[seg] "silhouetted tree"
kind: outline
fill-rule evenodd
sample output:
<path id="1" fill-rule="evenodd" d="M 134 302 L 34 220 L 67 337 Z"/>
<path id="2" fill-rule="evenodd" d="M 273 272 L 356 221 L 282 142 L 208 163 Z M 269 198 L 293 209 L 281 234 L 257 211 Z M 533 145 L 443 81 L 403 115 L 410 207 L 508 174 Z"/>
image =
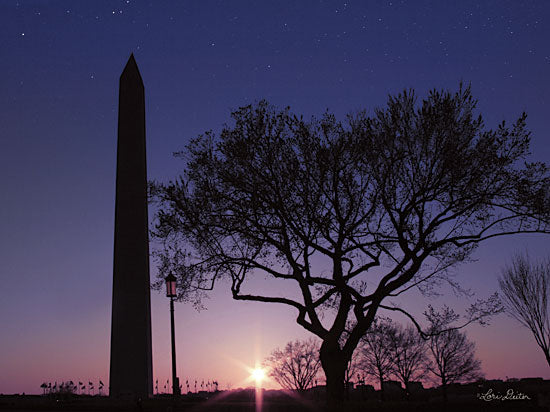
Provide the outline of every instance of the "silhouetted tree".
<path id="1" fill-rule="evenodd" d="M 513 259 L 511 264 L 505 267 L 499 281 L 500 287 L 503 293 L 507 313 L 531 331 L 538 346 L 542 349 L 549 367 L 550 365 L 550 308 L 548 302 L 550 290 L 550 259 L 539 263 L 532 263 L 527 255 L 516 255 Z"/>
<path id="2" fill-rule="evenodd" d="M 398 324 L 394 324 L 395 332 L 389 335 L 390 341 L 390 351 L 392 363 L 392 372 L 403 384 L 408 394 L 410 390 L 409 386 L 411 381 L 416 381 L 423 378 L 427 371 L 427 343 L 418 332 L 416 328 L 409 326 L 405 328 Z"/>
<path id="3" fill-rule="evenodd" d="M 363 337 L 360 347 L 361 367 L 364 373 L 377 379 L 379 381 L 381 397 L 384 401 L 384 387 L 383 382 L 388 379 L 392 373 L 393 367 L 393 356 L 391 344 L 397 331 L 395 326 L 390 318 L 376 318 L 368 331 Z"/>
<path id="4" fill-rule="evenodd" d="M 456 329 L 449 329 L 449 325 L 459 317 L 450 309 L 446 306 L 442 313 L 437 313 L 431 306 L 426 314 L 430 323 L 428 346 L 431 358 L 427 365 L 428 370 L 434 375 L 440 384 L 442 389 L 444 402 L 447 402 L 447 385 L 454 383 L 458 383 L 474 381 L 483 377 L 480 361 L 475 358 L 475 344 L 467 339 L 466 334 Z"/>
<path id="5" fill-rule="evenodd" d="M 269 370 L 268 374 L 280 385 L 285 389 L 303 391 L 311 386 L 320 369 L 319 350 L 319 345 L 315 339 L 311 338 L 303 341 L 297 340 L 288 343 L 283 350 L 277 349 L 273 351 L 264 363 L 265 367 Z"/>
<path id="6" fill-rule="evenodd" d="M 473 116 L 476 103 L 467 87 L 455 93 L 434 91 L 418 105 L 413 91 L 390 97 L 386 108 L 376 110 L 371 118 L 364 112 L 349 116 L 344 124 L 329 114 L 307 121 L 284 110 L 275 110 L 264 101 L 238 109 L 232 115 L 235 124 L 225 126 L 219 135 L 209 131 L 195 139 L 178 155 L 186 161 L 184 175 L 171 182 L 151 184 L 151 193 L 158 206 L 153 234 L 158 243 L 159 283 L 172 270 L 178 277 L 179 299 L 197 302 L 221 278 L 228 279 L 234 299 L 288 305 L 296 309 L 298 323 L 321 339 L 320 359 L 326 376 L 328 400 L 343 400 L 346 368 L 362 336 L 369 330 L 379 309 L 398 311 L 410 316 L 405 309 L 386 302 L 416 286 L 426 293 L 443 280 L 458 288 L 448 270 L 467 259 L 480 241 L 513 233 L 548 232 L 547 167 L 540 163 L 523 164 L 529 149 L 529 134 L 525 129 L 525 114 L 511 128 L 502 124 L 495 130 L 484 130 L 482 118 Z M 248 287 L 250 278 L 267 276 L 296 288 L 299 298 L 287 288 Z M 490 305 L 479 304 L 468 313 L 470 321 L 492 312 Z M 353 328 L 342 345 L 341 341 L 348 319 L 353 320 Z M 328 308 L 333 315 L 321 317 Z"/>

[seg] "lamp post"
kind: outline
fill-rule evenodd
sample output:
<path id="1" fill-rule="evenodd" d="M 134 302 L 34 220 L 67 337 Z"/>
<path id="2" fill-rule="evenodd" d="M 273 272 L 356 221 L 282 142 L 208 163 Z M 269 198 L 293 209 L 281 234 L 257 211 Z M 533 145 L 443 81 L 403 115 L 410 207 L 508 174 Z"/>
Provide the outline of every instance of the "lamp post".
<path id="1" fill-rule="evenodd" d="M 174 300 L 177 296 L 176 285 L 176 277 L 171 273 L 165 278 L 166 284 L 166 296 L 170 298 L 171 331 L 172 360 L 172 371 L 173 393 L 174 396 L 180 395 L 181 393 L 179 385 L 179 379 L 176 375 L 176 363 L 175 340 L 175 335 L 174 312 Z"/>

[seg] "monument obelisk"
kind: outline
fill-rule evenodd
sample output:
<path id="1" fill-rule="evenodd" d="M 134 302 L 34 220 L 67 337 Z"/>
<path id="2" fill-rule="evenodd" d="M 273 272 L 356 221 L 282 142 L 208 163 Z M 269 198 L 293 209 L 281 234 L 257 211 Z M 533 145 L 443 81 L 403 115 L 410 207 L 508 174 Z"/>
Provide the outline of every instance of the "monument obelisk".
<path id="1" fill-rule="evenodd" d="M 120 77 L 118 126 L 115 219 L 113 286 L 110 372 L 109 391 L 111 397 L 125 398 L 148 397 L 152 395 L 152 364 L 148 223 L 145 121 L 144 85 L 135 60 L 132 53 Z"/>

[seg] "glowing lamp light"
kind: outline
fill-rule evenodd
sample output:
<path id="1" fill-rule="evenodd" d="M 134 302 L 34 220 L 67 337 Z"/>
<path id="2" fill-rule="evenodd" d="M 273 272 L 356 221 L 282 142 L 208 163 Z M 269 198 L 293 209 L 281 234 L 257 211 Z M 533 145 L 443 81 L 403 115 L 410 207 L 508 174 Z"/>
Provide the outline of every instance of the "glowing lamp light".
<path id="1" fill-rule="evenodd" d="M 171 273 L 165 278 L 166 284 L 166 296 L 172 298 L 173 298 L 177 297 L 176 284 L 176 277 Z"/>

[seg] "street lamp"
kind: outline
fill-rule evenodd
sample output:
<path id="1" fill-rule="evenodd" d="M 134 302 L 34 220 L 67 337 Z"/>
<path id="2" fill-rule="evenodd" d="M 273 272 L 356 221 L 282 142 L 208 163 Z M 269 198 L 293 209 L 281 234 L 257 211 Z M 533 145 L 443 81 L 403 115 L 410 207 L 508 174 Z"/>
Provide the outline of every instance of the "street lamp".
<path id="1" fill-rule="evenodd" d="M 171 273 L 165 278 L 166 284 L 166 296 L 170 298 L 171 329 L 172 360 L 172 373 L 173 391 L 173 395 L 180 395 L 181 393 L 179 385 L 179 379 L 176 375 L 176 363 L 175 340 L 175 335 L 174 312 L 174 300 L 177 296 L 176 285 L 176 277 Z"/>

